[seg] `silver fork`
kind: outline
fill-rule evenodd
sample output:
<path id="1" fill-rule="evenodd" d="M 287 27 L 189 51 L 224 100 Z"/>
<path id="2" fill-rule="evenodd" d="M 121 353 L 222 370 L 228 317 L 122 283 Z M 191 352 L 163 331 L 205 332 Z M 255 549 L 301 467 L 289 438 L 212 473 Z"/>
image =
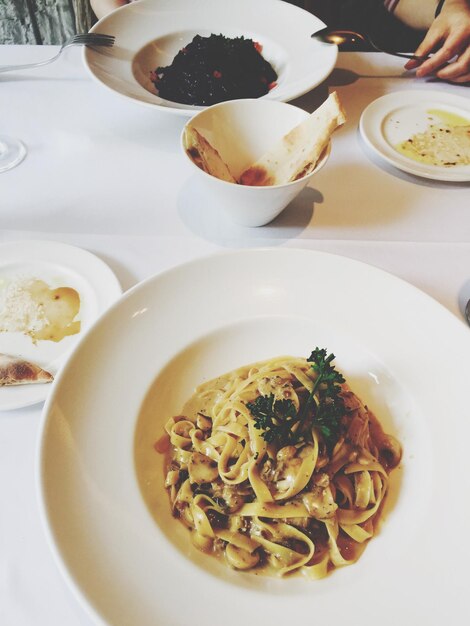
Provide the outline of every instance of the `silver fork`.
<path id="1" fill-rule="evenodd" d="M 78 34 L 72 37 L 63 44 L 54 56 L 46 60 L 38 62 L 19 65 L 8 65 L 0 66 L 0 73 L 10 71 L 22 70 L 46 65 L 58 59 L 64 49 L 71 46 L 80 45 L 106 47 L 112 47 L 115 42 L 115 37 L 110 35 L 95 33 L 87 33 L 83 34 Z"/>

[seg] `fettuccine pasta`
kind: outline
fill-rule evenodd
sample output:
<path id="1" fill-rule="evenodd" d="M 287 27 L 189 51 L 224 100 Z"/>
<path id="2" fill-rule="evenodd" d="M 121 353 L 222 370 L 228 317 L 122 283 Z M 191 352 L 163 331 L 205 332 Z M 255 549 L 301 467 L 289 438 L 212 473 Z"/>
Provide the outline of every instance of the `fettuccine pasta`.
<path id="1" fill-rule="evenodd" d="M 339 376 L 340 384 L 334 387 L 319 379 L 320 370 L 311 359 L 280 357 L 240 368 L 201 385 L 185 405 L 181 415 L 170 417 L 165 428 L 169 446 L 166 481 L 173 514 L 190 529 L 193 543 L 203 551 L 223 555 L 229 565 L 238 570 L 261 570 L 282 575 L 299 572 L 313 578 L 321 578 L 334 568 L 355 562 L 376 528 L 378 516 L 386 496 L 390 471 L 401 461 L 401 447 L 394 438 L 385 434 L 375 417 Z M 333 402 L 337 420 L 331 418 Z"/>

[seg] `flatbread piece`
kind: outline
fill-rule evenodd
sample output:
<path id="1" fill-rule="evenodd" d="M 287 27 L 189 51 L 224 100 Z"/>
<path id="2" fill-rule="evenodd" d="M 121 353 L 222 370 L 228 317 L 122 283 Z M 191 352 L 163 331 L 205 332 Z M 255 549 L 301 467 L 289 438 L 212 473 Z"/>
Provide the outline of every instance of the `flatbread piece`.
<path id="1" fill-rule="evenodd" d="M 222 180 L 233 183 L 237 182 L 231 173 L 228 167 L 222 159 L 217 150 L 194 128 L 189 126 L 185 128 L 184 141 L 184 146 L 186 151 L 195 164 L 201 169 L 207 173 Z"/>
<path id="2" fill-rule="evenodd" d="M 48 383 L 53 381 L 53 375 L 39 367 L 38 365 L 15 356 L 8 355 L 0 353 L 0 386 L 28 384 L 35 383 Z"/>
<path id="3" fill-rule="evenodd" d="M 240 175 L 239 183 L 252 186 L 263 186 L 284 184 L 294 181 L 307 175 L 315 168 L 321 155 L 327 147 L 332 133 L 347 120 L 336 92 L 333 92 L 324 103 L 305 120 L 294 128 L 286 135 L 270 150 Z"/>

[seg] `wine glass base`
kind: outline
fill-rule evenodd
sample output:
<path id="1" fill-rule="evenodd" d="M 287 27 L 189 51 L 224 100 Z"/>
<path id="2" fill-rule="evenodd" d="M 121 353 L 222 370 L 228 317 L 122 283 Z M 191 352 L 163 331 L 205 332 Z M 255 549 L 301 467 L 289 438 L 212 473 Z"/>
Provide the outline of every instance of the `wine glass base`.
<path id="1" fill-rule="evenodd" d="M 16 139 L 9 137 L 0 135 L 0 173 L 13 168 L 23 161 L 27 153 L 26 148 L 22 142 Z"/>

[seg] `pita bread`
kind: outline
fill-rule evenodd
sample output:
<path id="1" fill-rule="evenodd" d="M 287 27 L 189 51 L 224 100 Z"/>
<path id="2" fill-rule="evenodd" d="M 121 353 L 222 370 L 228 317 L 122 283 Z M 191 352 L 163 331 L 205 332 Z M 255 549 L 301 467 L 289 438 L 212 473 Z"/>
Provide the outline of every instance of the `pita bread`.
<path id="1" fill-rule="evenodd" d="M 334 91 L 325 102 L 304 121 L 293 129 L 286 135 L 270 150 L 240 175 L 239 183 L 252 186 L 263 186 L 284 184 L 294 181 L 307 175 L 313 170 L 322 154 L 327 147 L 332 133 L 347 120 L 337 95 Z"/>
<path id="2" fill-rule="evenodd" d="M 53 381 L 53 375 L 35 364 L 15 356 L 0 354 L 0 386 L 11 385 L 17 385 L 35 383 L 47 383 Z"/>
<path id="3" fill-rule="evenodd" d="M 225 181 L 235 183 L 237 182 L 230 172 L 229 168 L 222 159 L 217 150 L 194 128 L 190 126 L 185 128 L 184 141 L 184 146 L 188 155 L 199 168 L 211 175 Z"/>

